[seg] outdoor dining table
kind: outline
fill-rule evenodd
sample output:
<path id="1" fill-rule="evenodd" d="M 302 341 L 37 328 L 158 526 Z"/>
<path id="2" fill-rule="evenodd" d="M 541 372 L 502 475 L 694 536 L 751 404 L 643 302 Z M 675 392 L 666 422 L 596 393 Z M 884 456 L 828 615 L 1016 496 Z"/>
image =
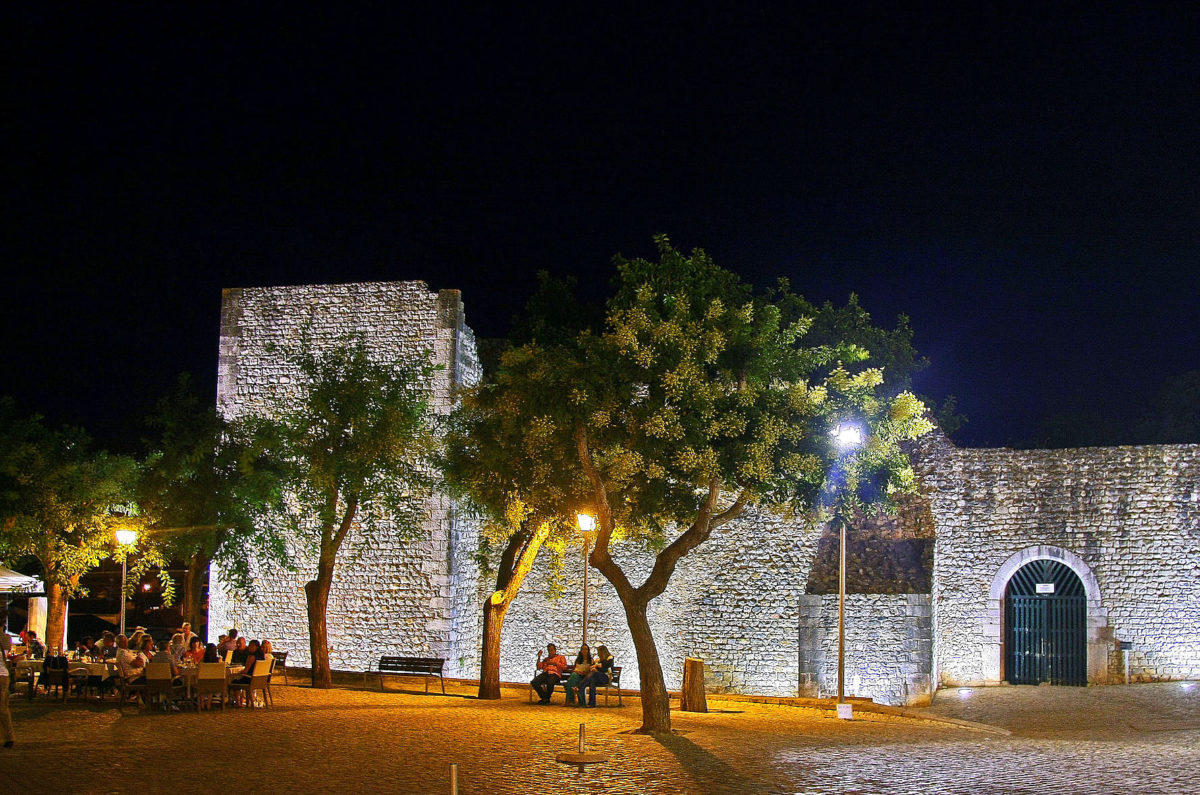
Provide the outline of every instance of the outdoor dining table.
<path id="1" fill-rule="evenodd" d="M 192 666 L 181 666 L 179 669 L 179 675 L 183 682 L 186 688 L 188 697 L 192 698 L 199 671 L 199 666 L 194 665 Z M 226 680 L 227 684 L 235 677 L 243 672 L 246 668 L 242 665 L 233 665 L 226 668 Z"/>
<path id="2" fill-rule="evenodd" d="M 99 689 L 103 683 L 116 674 L 117 670 L 117 664 L 115 659 L 99 661 L 71 661 L 68 666 L 68 675 L 79 689 L 78 694 L 82 696 L 84 688 L 96 688 L 99 696 Z"/>

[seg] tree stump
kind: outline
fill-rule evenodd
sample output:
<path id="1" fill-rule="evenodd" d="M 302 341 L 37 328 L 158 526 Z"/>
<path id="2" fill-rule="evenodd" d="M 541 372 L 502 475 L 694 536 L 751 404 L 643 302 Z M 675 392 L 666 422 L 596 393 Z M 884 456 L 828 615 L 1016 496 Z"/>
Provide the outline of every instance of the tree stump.
<path id="1" fill-rule="evenodd" d="M 704 665 L 703 660 L 695 658 L 686 658 L 684 668 L 680 710 L 685 711 L 707 713 L 707 708 L 704 683 Z"/>

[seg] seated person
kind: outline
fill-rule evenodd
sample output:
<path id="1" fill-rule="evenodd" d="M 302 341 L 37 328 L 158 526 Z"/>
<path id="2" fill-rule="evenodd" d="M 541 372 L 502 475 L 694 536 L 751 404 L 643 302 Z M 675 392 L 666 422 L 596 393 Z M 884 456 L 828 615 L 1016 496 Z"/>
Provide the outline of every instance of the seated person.
<path id="1" fill-rule="evenodd" d="M 167 648 L 168 653 L 176 665 L 182 663 L 184 655 L 187 650 L 187 646 L 182 633 L 175 633 L 171 638 Z"/>
<path id="2" fill-rule="evenodd" d="M 115 656 L 119 675 L 128 682 L 132 683 L 140 680 L 145 663 L 145 659 L 139 659 L 139 653 L 129 648 L 129 640 L 123 635 L 117 635 L 116 640 L 117 651 Z"/>
<path id="3" fill-rule="evenodd" d="M 202 660 L 203 663 L 217 663 L 222 661 L 217 645 L 213 643 L 209 643 L 205 648 Z"/>
<path id="4" fill-rule="evenodd" d="M 204 661 L 205 653 L 205 645 L 198 636 L 193 635 L 189 642 L 189 648 L 185 651 L 183 656 L 184 660 L 193 664 L 198 664 Z"/>
<path id="5" fill-rule="evenodd" d="M 600 645 L 597 650 L 596 659 L 591 668 L 591 672 L 578 683 L 578 702 L 580 707 L 585 706 L 584 696 L 586 688 L 589 692 L 586 707 L 596 707 L 596 693 L 597 687 L 609 684 L 611 680 L 611 676 L 614 660 L 606 646 Z"/>
<path id="6" fill-rule="evenodd" d="M 245 665 L 247 660 L 248 645 L 244 637 L 239 637 L 234 648 L 231 663 Z"/>
<path id="7" fill-rule="evenodd" d="M 150 638 L 149 652 L 147 652 L 148 662 L 159 663 L 167 663 L 170 667 L 172 677 L 177 678 L 179 675 L 178 664 L 168 647 L 153 653 L 153 642 Z M 151 652 L 153 656 L 149 656 Z"/>
<path id="8" fill-rule="evenodd" d="M 569 676 L 564 684 L 566 705 L 574 704 L 575 691 L 580 681 L 592 672 L 593 659 L 589 647 L 584 643 L 575 659 Z M 583 703 L 581 699 L 580 706 Z"/>
<path id="9" fill-rule="evenodd" d="M 46 652 L 45 647 L 38 638 L 35 630 L 28 630 L 24 633 L 25 643 L 27 647 L 29 656 L 34 659 L 40 659 L 44 657 Z"/>
<path id="10" fill-rule="evenodd" d="M 245 669 L 242 673 L 232 680 L 231 684 L 240 685 L 247 685 L 251 682 L 251 678 L 260 664 L 265 664 L 265 655 L 258 640 L 250 640 L 246 646 Z"/>
<path id="11" fill-rule="evenodd" d="M 218 645 L 218 650 L 223 656 L 226 652 L 236 650 L 238 645 L 238 639 L 239 631 L 235 628 L 228 630 L 227 636 L 226 634 Z"/>
<path id="12" fill-rule="evenodd" d="M 556 646 L 552 643 L 546 646 L 547 657 L 543 659 L 540 649 L 538 653 L 537 668 L 539 672 L 530 683 L 539 696 L 539 704 L 549 704 L 555 684 L 559 682 L 563 673 L 567 668 L 566 658 L 557 652 Z"/>

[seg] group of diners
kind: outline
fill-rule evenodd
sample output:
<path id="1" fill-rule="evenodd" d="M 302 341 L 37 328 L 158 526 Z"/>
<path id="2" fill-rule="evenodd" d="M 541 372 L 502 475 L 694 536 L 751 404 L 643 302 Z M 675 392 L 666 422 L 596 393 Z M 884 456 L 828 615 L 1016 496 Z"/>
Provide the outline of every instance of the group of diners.
<path id="1" fill-rule="evenodd" d="M 595 658 L 586 644 L 582 645 L 572 664 L 568 665 L 566 658 L 558 652 L 555 644 L 551 643 L 546 646 L 546 657 L 539 649 L 536 667 L 538 672 L 530 684 L 539 696 L 538 704 L 545 705 L 549 704 L 555 685 L 565 678 L 564 687 L 566 706 L 596 707 L 596 693 L 598 687 L 607 685 L 611 682 L 614 659 L 605 645 L 597 646 Z M 587 699 L 585 704 L 585 691 L 587 691 Z"/>
<path id="2" fill-rule="evenodd" d="M 220 636 L 217 643 L 206 643 L 191 630 L 190 624 L 185 623 L 161 649 L 144 627 L 138 627 L 128 636 L 105 630 L 98 642 L 90 636 L 79 639 L 70 657 L 51 654 L 44 659 L 43 667 L 69 667 L 70 662 L 105 661 L 115 664 L 116 672 L 127 685 L 141 685 L 146 683 L 146 665 L 160 663 L 169 665 L 173 684 L 182 684 L 181 668 L 190 668 L 205 663 L 224 663 L 230 666 L 242 666 L 239 672 L 236 667 L 230 671 L 237 674 L 228 682 L 232 685 L 249 685 L 258 665 L 266 661 L 272 650 L 270 641 L 248 640 L 235 628 Z"/>

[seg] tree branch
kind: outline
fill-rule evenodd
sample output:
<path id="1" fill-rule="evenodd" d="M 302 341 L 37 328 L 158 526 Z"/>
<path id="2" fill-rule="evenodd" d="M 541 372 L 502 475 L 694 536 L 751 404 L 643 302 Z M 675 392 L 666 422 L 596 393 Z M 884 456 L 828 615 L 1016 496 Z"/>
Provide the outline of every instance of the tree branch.
<path id="1" fill-rule="evenodd" d="M 608 550 L 609 543 L 614 527 L 614 522 L 605 485 L 591 458 L 586 430 L 581 422 L 577 422 L 575 433 L 577 455 L 592 487 L 597 515 L 597 523 L 599 527 L 595 546 L 589 557 L 591 564 L 605 576 L 613 585 L 620 599 L 625 602 L 635 599 L 637 594 L 628 578 L 620 567 L 610 556 Z"/>

